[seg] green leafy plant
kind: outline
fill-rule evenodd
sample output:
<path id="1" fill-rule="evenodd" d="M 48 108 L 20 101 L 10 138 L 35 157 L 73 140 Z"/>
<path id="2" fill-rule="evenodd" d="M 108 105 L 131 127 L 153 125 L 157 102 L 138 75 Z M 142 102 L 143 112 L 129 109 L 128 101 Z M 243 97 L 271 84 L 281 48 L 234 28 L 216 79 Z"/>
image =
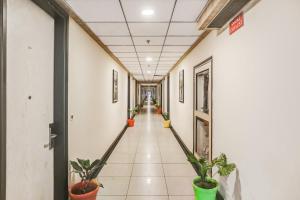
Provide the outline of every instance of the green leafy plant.
<path id="1" fill-rule="evenodd" d="M 95 182 L 94 179 L 96 179 L 101 169 L 105 164 L 104 160 L 98 159 L 97 159 L 91 163 L 90 164 L 90 160 L 86 160 L 77 158 L 77 161 L 70 161 L 71 165 L 73 169 L 72 173 L 73 172 L 79 175 L 81 179 L 81 186 L 77 191 L 73 191 L 77 194 L 84 194 L 89 192 L 95 189 L 95 186 L 103 187 L 104 186 L 100 183 Z"/>
<path id="2" fill-rule="evenodd" d="M 129 111 L 131 115 L 131 119 L 133 119 L 136 114 L 138 113 L 139 109 L 139 107 L 137 106 L 134 108 L 129 110 Z"/>
<path id="3" fill-rule="evenodd" d="M 162 114 L 165 120 L 169 120 L 169 113 L 167 112 L 165 112 Z"/>
<path id="4" fill-rule="evenodd" d="M 217 167 L 218 171 L 216 172 L 221 176 L 228 176 L 236 167 L 237 166 L 233 163 L 228 163 L 226 155 L 222 153 L 221 155 L 214 159 L 210 162 L 205 158 L 201 157 L 203 158 L 198 159 L 192 154 L 191 153 L 188 157 L 188 161 L 195 165 L 198 170 L 198 174 L 200 178 L 196 185 L 202 188 L 209 189 L 216 187 L 217 183 L 217 182 L 213 180 L 211 176 L 209 174 L 214 167 Z"/>
<path id="5" fill-rule="evenodd" d="M 152 101 L 155 106 L 157 102 L 158 101 L 154 98 L 152 98 Z"/>

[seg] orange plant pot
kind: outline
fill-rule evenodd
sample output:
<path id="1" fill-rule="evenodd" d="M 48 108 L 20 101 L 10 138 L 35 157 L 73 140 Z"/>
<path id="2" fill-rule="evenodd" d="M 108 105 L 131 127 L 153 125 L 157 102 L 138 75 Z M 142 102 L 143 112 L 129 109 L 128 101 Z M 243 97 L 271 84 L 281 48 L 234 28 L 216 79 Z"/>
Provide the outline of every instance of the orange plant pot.
<path id="1" fill-rule="evenodd" d="M 96 200 L 98 191 L 99 190 L 99 186 L 95 183 L 91 183 L 91 184 L 95 184 L 95 186 L 96 188 L 92 191 L 85 194 L 75 194 L 72 192 L 76 190 L 81 187 L 82 187 L 83 183 L 81 182 L 74 184 L 71 188 L 69 192 L 70 199 L 73 200 Z"/>
<path id="2" fill-rule="evenodd" d="M 128 121 L 128 124 L 129 127 L 134 127 L 134 121 L 135 123 L 134 119 L 128 119 L 127 123 Z"/>
<path id="3" fill-rule="evenodd" d="M 162 112 L 161 108 L 159 106 L 156 111 L 158 113 L 156 114 L 161 114 Z"/>

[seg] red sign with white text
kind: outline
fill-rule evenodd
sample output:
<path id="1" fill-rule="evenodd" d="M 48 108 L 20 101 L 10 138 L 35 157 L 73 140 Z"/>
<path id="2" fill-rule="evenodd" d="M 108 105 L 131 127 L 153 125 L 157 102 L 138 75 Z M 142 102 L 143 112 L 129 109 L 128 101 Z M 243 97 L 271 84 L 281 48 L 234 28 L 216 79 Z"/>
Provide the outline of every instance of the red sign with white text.
<path id="1" fill-rule="evenodd" d="M 239 29 L 244 25 L 244 20 L 243 13 L 240 14 L 231 21 L 229 25 L 229 31 L 230 35 L 237 31 Z"/>

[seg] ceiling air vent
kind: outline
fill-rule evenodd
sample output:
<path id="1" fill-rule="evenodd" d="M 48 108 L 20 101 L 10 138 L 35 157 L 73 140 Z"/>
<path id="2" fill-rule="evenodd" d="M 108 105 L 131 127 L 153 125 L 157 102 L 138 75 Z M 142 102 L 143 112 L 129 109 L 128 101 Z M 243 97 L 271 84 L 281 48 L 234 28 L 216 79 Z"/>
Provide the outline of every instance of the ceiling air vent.
<path id="1" fill-rule="evenodd" d="M 211 0 L 206 7 L 199 17 L 198 20 L 198 24 L 199 30 L 219 29 L 221 28 L 232 18 L 245 6 L 250 2 L 254 1 L 258 1 L 256 0 Z"/>

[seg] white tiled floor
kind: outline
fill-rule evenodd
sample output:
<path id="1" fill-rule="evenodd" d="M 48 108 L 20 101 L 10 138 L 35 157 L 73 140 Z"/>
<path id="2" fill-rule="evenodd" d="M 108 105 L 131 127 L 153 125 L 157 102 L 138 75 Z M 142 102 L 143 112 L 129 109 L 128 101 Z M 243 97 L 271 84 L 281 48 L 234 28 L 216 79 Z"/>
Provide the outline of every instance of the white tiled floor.
<path id="1" fill-rule="evenodd" d="M 162 123 L 163 119 L 161 115 L 155 114 L 151 112 L 153 108 L 149 106 L 144 106 L 147 112 L 137 115 L 135 119 L 136 120 L 135 127 L 128 129 L 120 141 L 111 155 L 106 165 L 101 172 L 98 180 L 104 185 L 104 189 L 100 190 L 97 200 L 193 200 L 192 180 L 196 175 L 192 167 L 188 162 L 184 153 L 170 130 L 163 127 Z"/>

